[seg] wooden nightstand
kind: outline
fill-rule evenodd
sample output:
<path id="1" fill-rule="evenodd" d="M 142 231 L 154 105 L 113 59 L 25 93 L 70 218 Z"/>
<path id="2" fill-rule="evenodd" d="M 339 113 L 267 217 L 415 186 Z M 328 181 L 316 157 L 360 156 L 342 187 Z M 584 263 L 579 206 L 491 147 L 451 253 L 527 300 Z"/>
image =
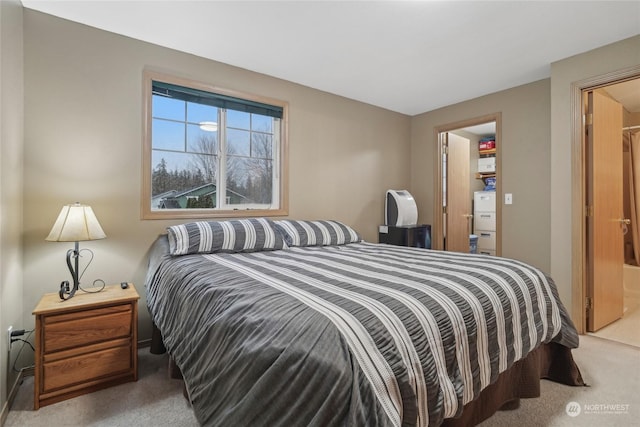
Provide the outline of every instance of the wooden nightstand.
<path id="1" fill-rule="evenodd" d="M 34 409 L 121 383 L 137 380 L 137 307 L 139 295 L 131 282 L 126 290 L 119 285 L 106 286 L 103 291 L 95 293 L 87 293 L 80 291 L 71 299 L 64 301 L 59 298 L 58 293 L 45 294 L 32 313 L 36 316 L 34 403 Z"/>

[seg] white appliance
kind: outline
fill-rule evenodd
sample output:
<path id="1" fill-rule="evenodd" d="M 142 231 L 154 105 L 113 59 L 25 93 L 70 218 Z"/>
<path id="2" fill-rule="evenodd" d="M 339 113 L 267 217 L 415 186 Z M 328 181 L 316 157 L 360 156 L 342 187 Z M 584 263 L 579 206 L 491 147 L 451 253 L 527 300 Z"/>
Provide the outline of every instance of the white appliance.
<path id="1" fill-rule="evenodd" d="M 413 197 L 407 190 L 388 190 L 386 194 L 385 205 L 385 225 L 396 226 L 416 225 L 418 217 L 417 206 Z"/>

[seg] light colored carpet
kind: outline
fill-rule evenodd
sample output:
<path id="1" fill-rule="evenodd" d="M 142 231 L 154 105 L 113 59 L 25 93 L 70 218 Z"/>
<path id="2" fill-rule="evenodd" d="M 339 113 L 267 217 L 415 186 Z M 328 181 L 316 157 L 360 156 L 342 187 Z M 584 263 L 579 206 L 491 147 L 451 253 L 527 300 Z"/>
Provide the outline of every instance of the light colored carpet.
<path id="1" fill-rule="evenodd" d="M 191 408 L 182 393 L 182 385 L 180 381 L 170 378 L 167 371 L 168 355 L 161 356 L 150 354 L 149 347 L 138 349 L 139 378 L 137 382 L 127 383 L 43 407 L 36 411 L 33 410 L 34 391 L 33 386 L 34 377 L 27 377 L 21 386 L 3 427 L 111 427 L 118 426 L 137 427 L 148 426 L 171 427 L 194 427 L 198 425 Z"/>
<path id="2" fill-rule="evenodd" d="M 542 380 L 542 397 L 538 399 L 522 399 L 520 409 L 499 412 L 483 423 L 481 427 L 546 426 L 596 427 L 640 426 L 640 349 L 590 336 L 581 336 L 581 347 L 574 351 L 574 357 L 580 368 L 585 380 L 592 387 L 572 387 Z M 26 378 L 6 419 L 5 427 L 120 426 L 158 426 L 189 427 L 198 425 L 189 406 L 183 396 L 180 382 L 167 378 L 167 357 L 150 355 L 147 347 L 139 350 L 139 380 L 41 408 L 38 412 L 33 410 L 33 377 Z M 566 406 L 574 401 L 573 409 L 579 409 L 580 413 L 574 417 L 567 415 Z"/>
<path id="3" fill-rule="evenodd" d="M 513 411 L 505 411 L 499 412 L 481 424 L 481 427 L 544 426 L 563 427 L 567 426 L 574 427 L 628 427 L 640 425 L 640 348 L 602 339 L 594 336 L 580 336 L 580 348 L 573 351 L 574 359 L 578 365 L 585 381 L 591 387 L 571 387 L 544 380 L 541 384 L 541 399 L 522 399 L 520 408 Z M 575 416 L 569 416 L 566 409 L 572 401 L 574 410 L 577 406 L 580 412 Z"/>

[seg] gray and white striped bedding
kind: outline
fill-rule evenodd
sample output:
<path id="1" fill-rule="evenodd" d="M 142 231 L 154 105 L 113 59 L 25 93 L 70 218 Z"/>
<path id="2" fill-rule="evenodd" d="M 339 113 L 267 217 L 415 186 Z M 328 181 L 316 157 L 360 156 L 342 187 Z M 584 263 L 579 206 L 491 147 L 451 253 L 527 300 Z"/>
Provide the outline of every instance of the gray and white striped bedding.
<path id="1" fill-rule="evenodd" d="M 167 348 L 182 371 L 197 419 L 205 426 L 326 426 L 335 425 L 398 426 L 402 425 L 435 426 L 461 413 L 461 409 L 502 373 L 542 343 L 555 342 L 573 349 L 578 345 L 578 335 L 558 297 L 554 283 L 539 270 L 521 262 L 502 258 L 363 243 L 334 246 L 299 247 L 266 252 L 168 256 L 166 238 L 159 240 L 151 263 L 146 285 L 148 307 Z"/>

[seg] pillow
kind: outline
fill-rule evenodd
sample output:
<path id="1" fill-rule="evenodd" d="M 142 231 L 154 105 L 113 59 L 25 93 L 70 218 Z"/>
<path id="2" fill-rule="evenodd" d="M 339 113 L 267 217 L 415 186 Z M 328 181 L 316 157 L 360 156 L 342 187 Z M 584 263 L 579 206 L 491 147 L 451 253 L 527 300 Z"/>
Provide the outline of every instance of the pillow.
<path id="1" fill-rule="evenodd" d="M 334 220 L 311 221 L 297 220 L 281 220 L 275 222 L 276 229 L 281 232 L 284 238 L 285 242 L 288 246 L 315 246 L 338 245 L 357 242 L 362 240 L 356 231 L 350 227 Z"/>
<path id="2" fill-rule="evenodd" d="M 179 255 L 199 253 L 232 252 L 249 252 L 282 249 L 286 247 L 281 234 L 276 231 L 273 221 L 263 218 L 254 218 L 250 219 L 219 221 L 202 221 L 167 227 L 171 255 Z"/>

